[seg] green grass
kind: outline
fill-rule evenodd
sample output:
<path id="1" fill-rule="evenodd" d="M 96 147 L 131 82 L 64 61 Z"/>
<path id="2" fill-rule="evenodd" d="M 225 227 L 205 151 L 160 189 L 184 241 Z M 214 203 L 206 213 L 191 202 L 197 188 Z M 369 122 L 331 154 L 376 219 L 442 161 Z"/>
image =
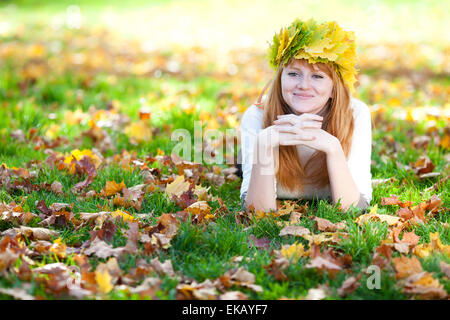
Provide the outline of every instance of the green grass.
<path id="1" fill-rule="evenodd" d="M 106 158 L 120 155 L 122 151 L 135 152 L 138 159 L 144 160 L 149 156 L 155 156 L 160 148 L 168 156 L 177 142 L 171 140 L 170 132 L 181 127 L 194 133 L 194 124 L 203 110 L 213 115 L 208 121 L 220 119 L 219 112 L 230 114 L 232 107 L 244 108 L 256 99 L 257 92 L 250 89 L 260 86 L 271 73 L 254 74 L 241 79 L 216 71 L 215 56 L 199 64 L 202 68 L 191 74 L 187 72 L 175 76 L 165 72 L 161 77 L 120 74 L 113 69 L 81 72 L 70 63 L 64 64 L 64 70 L 51 70 L 21 91 L 19 87 L 24 79 L 21 72 L 29 56 L 0 60 L 0 162 L 10 167 L 22 167 L 37 172 L 32 184 L 61 182 L 64 193 L 60 195 L 43 190 L 26 193 L 22 190 L 8 191 L 0 185 L 0 202 L 23 202 L 22 209 L 38 214 L 37 201 L 43 200 L 48 207 L 55 202 L 73 204 L 72 210 L 77 218 L 81 212 L 126 210 L 133 216 L 144 213 L 149 215 L 140 221 L 153 225 L 161 214 L 178 212 L 182 209 L 159 191 L 146 194 L 141 209 L 112 207 L 108 198 L 80 199 L 70 191 L 73 186 L 84 179 L 45 164 L 48 154 L 45 148 L 36 148 L 36 142 L 30 139 L 30 130 L 36 130 L 38 136 L 43 136 L 52 125 L 60 125 L 58 135 L 67 138 L 69 142 L 52 149 L 64 154 L 75 149 L 92 149 L 96 147 L 95 140 L 81 135 L 91 128 L 90 123 L 68 124 L 65 118 L 66 112 L 79 109 L 87 113 L 93 105 L 98 110 L 107 110 L 109 105 L 117 103 L 120 117 L 129 117 L 131 122 L 137 121 L 140 108 L 146 104 L 151 110 L 151 127 L 160 131 L 149 140 L 134 144 L 124 132 L 122 126 L 104 128 L 117 147 L 102 154 Z M 283 271 L 290 281 L 278 281 L 264 269 L 273 259 L 272 250 L 279 250 L 285 244 L 300 242 L 308 249 L 308 240 L 293 236 L 281 237 L 278 223 L 287 217 L 254 219 L 247 224 L 236 224 L 235 213 L 241 210 L 239 195 L 241 180 L 229 181 L 220 186 L 203 179 L 201 185 L 211 187 L 209 193 L 222 199 L 230 213 L 204 225 L 182 222 L 169 248 L 147 255 L 143 254 L 144 245 L 140 242 L 138 255 L 125 254 L 118 262 L 124 274 L 135 268 L 138 259 L 151 260 L 157 256 L 162 262 L 169 258 L 176 273 L 199 282 L 216 279 L 231 269 L 242 267 L 255 275 L 255 283 L 263 287 L 262 294 L 238 286 L 230 289 L 243 291 L 251 299 L 301 298 L 307 295 L 309 289 L 325 284 L 332 290 L 328 299 L 341 299 L 336 291 L 349 276 L 344 270 L 333 276 L 305 267 L 311 259 L 303 257 Z M 444 182 L 434 190 L 427 190 L 448 175 L 448 151 L 432 142 L 424 149 L 414 149 L 410 143 L 415 136 L 428 134 L 429 121 L 411 122 L 394 118 L 395 107 L 389 106 L 389 99 L 403 93 L 397 87 L 374 102 L 373 96 L 380 86 L 375 80 L 392 71 L 381 68 L 373 70 L 362 65 L 362 73 L 370 77 L 369 84 L 358 89 L 358 95 L 365 102 L 387 104 L 387 113 L 374 125 L 371 173 L 374 179 L 395 177 L 395 181 L 374 186 L 371 207 L 378 205 L 378 213 L 394 215 L 399 206 L 380 206 L 380 199 L 395 194 L 403 201 L 411 201 L 416 205 L 436 194 L 442 200 L 442 207 L 449 208 L 449 181 Z M 348 236 L 339 243 L 329 245 L 342 255 L 352 255 L 351 274 L 361 275 L 360 287 L 344 299 L 410 299 L 403 292 L 391 267 L 381 270 L 381 289 L 370 290 L 366 284 L 370 275 L 363 271 L 370 266 L 376 248 L 387 238 L 390 230 L 386 223 L 372 221 L 360 227 L 354 220 L 363 213 L 356 208 L 342 212 L 324 200 L 303 201 L 299 204 L 309 206 L 298 223 L 315 234 L 319 233 L 312 218 L 321 217 L 334 223 L 345 222 Z M 120 9 L 124 7 L 123 2 L 60 1 L 56 2 L 14 1 L 20 16 L 34 27 L 40 18 L 65 9 L 70 4 L 78 4 L 94 17 L 107 4 Z M 52 38 L 69 51 L 71 35 L 86 47 L 86 30 L 48 34 L 47 26 L 40 26 L 37 33 L 2 38 L 2 44 L 16 45 L 25 51 L 27 45 L 41 41 L 47 49 Z M 108 181 L 124 182 L 129 187 L 143 183 L 143 177 L 136 165 L 127 171 L 117 164 L 106 164 L 98 169 L 97 175 L 88 190 L 100 192 Z M 443 211 L 425 223 L 409 226 L 405 231 L 414 231 L 422 244 L 430 242 L 429 234 L 437 231 L 443 244 L 450 245 L 449 214 Z M 70 225 L 55 227 L 66 246 L 80 245 L 90 239 L 94 224 L 78 228 Z M 29 294 L 48 299 L 60 298 L 47 291 L 34 275 L 29 281 L 22 281 L 11 272 L 5 277 L 0 277 L 0 287 L 8 288 L 19 287 L 28 282 L 32 285 Z M 421 180 L 411 171 L 399 167 L 416 161 L 420 155 L 427 155 L 436 166 L 434 172 L 442 172 L 440 177 Z M 438 265 L 442 261 L 449 263 L 449 256 L 434 252 L 430 257 L 420 259 L 423 269 L 432 273 L 449 293 L 450 283 Z M 405 105 L 416 103 L 443 106 L 449 94 L 431 94 L 421 87 L 416 89 Z M 161 299 L 175 299 L 179 279 L 168 276 L 157 276 L 163 281 L 155 296 Z M 126 245 L 127 223 L 115 222 L 116 229 L 109 244 L 116 248 Z M 35 258 L 37 266 L 58 262 L 74 265 L 73 254 L 63 259 L 51 254 Z M 425 85 L 434 84 L 445 90 L 448 83 L 447 75 L 436 72 L 424 80 Z M 139 295 L 114 288 L 105 298 L 118 300 L 141 299 Z M 257 248 L 249 244 L 249 236 L 270 240 L 270 249 Z M 260 53 L 249 53 L 253 59 L 247 63 L 257 71 L 265 65 Z M 436 123 L 437 136 L 443 138 L 446 124 L 442 116 Z M 177 59 L 177 55 L 187 56 L 188 52 L 161 51 L 161 56 Z M 160 168 L 163 175 L 176 173 L 156 162 L 148 166 Z M 107 260 L 90 257 L 91 271 Z M 10 135 L 17 130 L 22 130 L 26 139 L 22 143 Z M 380 3 L 399 10 L 398 6 L 407 4 L 387 0 Z M 0 221 L 0 232 L 17 226 L 9 222 Z M 178 1 L 157 1 L 150 4 L 156 6 L 167 6 Z M 213 213 L 220 209 L 219 201 L 208 201 Z M 13 1 L 3 1 L 0 7 L 0 14 L 4 13 Z M 409 83 L 409 78 L 400 74 L 393 83 Z M 182 109 L 186 105 L 195 105 L 195 110 L 189 114 Z M 341 2 L 347 6 L 358 6 L 360 2 L 350 0 Z M 38 228 L 40 221 L 38 217 L 27 225 Z M 410 6 L 416 10 L 420 9 L 420 1 L 414 1 Z M 38 4 L 40 17 L 30 18 Z M 137 8 L 149 2 L 137 1 L 131 7 Z M 55 58 L 55 54 L 48 51 L 44 59 Z M 232 262 L 235 256 L 244 256 L 241 262 Z M 0 299 L 11 299 L 8 295 L 0 294 Z M 446 5 L 433 2 L 436 9 Z M 22 258 L 14 263 L 20 268 Z M 244 66 L 233 60 L 245 72 Z M 12 181 L 21 181 L 13 176 Z"/>

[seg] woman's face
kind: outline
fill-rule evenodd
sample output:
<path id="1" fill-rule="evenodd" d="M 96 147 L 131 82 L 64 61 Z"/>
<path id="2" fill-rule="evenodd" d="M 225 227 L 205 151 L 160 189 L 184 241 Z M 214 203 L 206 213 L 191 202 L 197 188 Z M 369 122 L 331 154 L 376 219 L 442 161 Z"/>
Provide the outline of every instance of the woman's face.
<path id="1" fill-rule="evenodd" d="M 318 114 L 323 108 L 332 94 L 333 80 L 328 75 L 313 64 L 311 64 L 294 59 L 291 63 L 284 68 L 282 72 L 281 79 L 282 95 L 285 101 L 296 114 L 309 113 Z"/>

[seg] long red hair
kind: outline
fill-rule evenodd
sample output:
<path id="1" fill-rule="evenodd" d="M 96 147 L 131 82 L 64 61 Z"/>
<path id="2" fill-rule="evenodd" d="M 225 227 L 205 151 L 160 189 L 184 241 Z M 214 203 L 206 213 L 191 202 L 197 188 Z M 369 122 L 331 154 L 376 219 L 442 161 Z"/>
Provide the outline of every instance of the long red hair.
<path id="1" fill-rule="evenodd" d="M 344 153 L 347 159 L 351 148 L 352 136 L 354 128 L 354 123 L 352 110 L 350 104 L 350 92 L 348 87 L 344 83 L 334 67 L 331 63 L 316 63 L 314 65 L 327 74 L 333 81 L 332 95 L 324 109 L 320 113 L 323 117 L 322 128 L 329 133 L 338 138 L 342 146 Z M 329 183 L 328 171 L 326 165 L 326 157 L 325 153 L 318 151 L 314 152 L 310 159 L 306 162 L 304 168 L 301 164 L 296 146 L 279 146 L 279 158 L 278 169 L 276 173 L 277 180 L 284 188 L 294 192 L 297 190 L 303 190 L 304 184 L 312 184 L 322 188 Z M 276 119 L 278 115 L 291 114 L 291 109 L 284 100 L 282 96 L 281 77 L 284 66 L 280 65 L 269 89 L 267 98 L 264 103 L 263 128 L 271 126 Z M 314 67 L 302 58 L 300 61 L 309 67 Z M 289 65 L 293 59 L 292 57 L 288 64 Z"/>

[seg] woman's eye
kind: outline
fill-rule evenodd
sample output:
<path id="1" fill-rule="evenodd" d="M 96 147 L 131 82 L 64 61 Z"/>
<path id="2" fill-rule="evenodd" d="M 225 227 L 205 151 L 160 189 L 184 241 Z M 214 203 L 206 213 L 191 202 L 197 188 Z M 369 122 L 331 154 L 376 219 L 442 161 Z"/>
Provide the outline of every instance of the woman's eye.
<path id="1" fill-rule="evenodd" d="M 297 76 L 300 74 L 293 72 L 288 73 L 289 76 Z"/>
<path id="2" fill-rule="evenodd" d="M 316 74 L 312 76 L 318 79 L 322 79 L 323 77 L 323 76 Z"/>

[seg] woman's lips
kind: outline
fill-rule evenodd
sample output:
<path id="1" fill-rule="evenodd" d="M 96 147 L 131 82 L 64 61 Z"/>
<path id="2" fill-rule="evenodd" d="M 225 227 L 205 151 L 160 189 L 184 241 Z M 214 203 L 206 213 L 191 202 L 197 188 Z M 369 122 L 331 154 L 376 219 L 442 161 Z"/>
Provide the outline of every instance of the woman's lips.
<path id="1" fill-rule="evenodd" d="M 313 95 L 303 94 L 298 94 L 294 93 L 294 96 L 300 99 L 309 99 L 313 97 Z"/>

